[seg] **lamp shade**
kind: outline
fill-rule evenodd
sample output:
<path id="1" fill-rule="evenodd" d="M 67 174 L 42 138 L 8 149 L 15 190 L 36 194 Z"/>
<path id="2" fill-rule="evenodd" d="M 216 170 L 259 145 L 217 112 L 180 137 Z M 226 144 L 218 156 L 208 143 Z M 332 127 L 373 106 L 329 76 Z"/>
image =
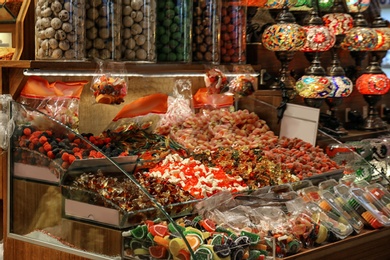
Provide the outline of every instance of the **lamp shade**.
<path id="1" fill-rule="evenodd" d="M 295 85 L 295 89 L 300 96 L 304 98 L 324 98 L 328 97 L 332 90 L 331 86 L 331 82 L 329 78 L 325 76 L 304 75 L 297 81 Z"/>
<path id="2" fill-rule="evenodd" d="M 307 26 L 303 26 L 304 31 L 305 29 L 306 35 L 306 40 L 304 45 L 301 50 L 301 51 L 306 52 L 314 52 L 316 51 L 321 52 L 328 51 L 335 43 L 335 36 L 333 32 L 327 27 L 322 25 L 309 25 Z"/>
<path id="3" fill-rule="evenodd" d="M 247 5 L 248 6 L 264 7 L 267 2 L 267 0 L 248 0 Z"/>
<path id="4" fill-rule="evenodd" d="M 345 2 L 349 13 L 354 13 L 363 12 L 368 9 L 368 8 L 370 4 L 370 0 L 346 0 Z"/>
<path id="5" fill-rule="evenodd" d="M 380 28 L 374 28 L 374 29 L 377 34 L 377 44 L 374 48 L 373 51 L 386 51 L 390 49 L 390 28 L 388 27 L 382 27 Z"/>
<path id="6" fill-rule="evenodd" d="M 366 27 L 354 27 L 347 32 L 345 37 L 342 43 L 341 44 L 341 48 L 346 50 L 353 51 L 368 51 L 373 50 L 376 46 L 378 41 L 376 32 L 374 29 Z"/>
<path id="7" fill-rule="evenodd" d="M 330 14 L 325 14 L 322 18 L 325 26 L 329 28 L 336 35 L 343 35 L 353 27 L 353 19 L 351 15 L 344 13 L 328 13 Z"/>
<path id="8" fill-rule="evenodd" d="M 295 23 L 277 23 L 266 28 L 262 35 L 262 42 L 265 48 L 272 51 L 298 51 L 304 46 L 306 39 L 306 34 L 304 29 L 299 25 Z"/>
<path id="9" fill-rule="evenodd" d="M 388 77 L 384 74 L 363 74 L 357 79 L 356 83 L 356 87 L 359 92 L 360 93 L 364 95 L 383 95 L 387 93 L 389 91 L 390 87 L 390 81 Z"/>
<path id="10" fill-rule="evenodd" d="M 330 10 L 333 6 L 335 1 L 333 0 L 318 0 L 318 6 L 320 11 L 330 11 Z M 315 7 L 316 1 L 314 0 L 298 0 L 297 6 L 305 5 L 311 8 Z"/>
<path id="11" fill-rule="evenodd" d="M 271 9 L 281 9 L 284 7 L 292 7 L 296 5 L 298 1 L 299 0 L 267 0 L 264 6 L 264 8 Z"/>
<path id="12" fill-rule="evenodd" d="M 329 81 L 331 82 L 331 86 L 332 90 L 328 97 L 335 98 L 343 97 L 347 97 L 352 93 L 353 89 L 353 83 L 348 77 L 344 76 L 328 76 Z"/>

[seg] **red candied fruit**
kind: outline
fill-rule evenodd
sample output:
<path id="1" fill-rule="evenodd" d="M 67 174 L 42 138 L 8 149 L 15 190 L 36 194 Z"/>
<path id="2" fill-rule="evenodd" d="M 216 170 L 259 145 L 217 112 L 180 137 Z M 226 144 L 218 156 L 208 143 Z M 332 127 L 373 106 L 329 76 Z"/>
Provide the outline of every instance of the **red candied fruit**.
<path id="1" fill-rule="evenodd" d="M 28 128 L 24 128 L 23 133 L 24 135 L 29 136 L 30 136 L 32 132 L 30 128 L 26 127 Z"/>

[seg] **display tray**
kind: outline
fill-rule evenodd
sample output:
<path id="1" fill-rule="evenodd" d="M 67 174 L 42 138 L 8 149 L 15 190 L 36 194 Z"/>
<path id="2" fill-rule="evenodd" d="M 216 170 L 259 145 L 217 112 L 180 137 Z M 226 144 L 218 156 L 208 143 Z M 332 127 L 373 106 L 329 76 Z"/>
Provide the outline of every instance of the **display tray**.
<path id="1" fill-rule="evenodd" d="M 22 163 L 14 163 L 13 168 L 14 166 L 14 170 L 13 172 L 15 177 L 21 178 L 24 179 L 28 179 L 51 184 L 58 184 L 60 180 L 60 175 L 58 172 L 56 173 L 49 169 L 48 167 L 31 165 Z"/>
<path id="2" fill-rule="evenodd" d="M 332 171 L 330 171 L 315 175 L 305 178 L 305 180 L 309 180 L 311 181 L 313 185 L 318 185 L 320 182 L 331 179 L 334 179 L 338 181 L 340 179 L 344 176 L 344 168 L 340 168 Z"/>
<path id="3" fill-rule="evenodd" d="M 53 160 L 38 152 L 24 148 L 19 147 L 14 149 L 14 155 L 15 159 L 13 165 L 13 173 L 14 177 L 36 181 L 51 184 L 57 185 L 64 182 L 64 180 L 70 181 L 75 176 L 87 171 L 95 171 L 98 169 L 102 169 L 106 171 L 114 171 L 119 172 L 118 167 L 129 173 L 133 172 L 137 162 L 138 156 L 132 156 L 114 157 L 110 159 L 104 158 L 95 158 L 76 160 L 72 163 L 68 169 L 62 168 L 60 162 Z M 110 161 L 111 160 L 117 164 L 117 166 Z"/>
<path id="4" fill-rule="evenodd" d="M 61 186 L 63 198 L 63 217 L 71 219 L 78 220 L 110 227 L 118 229 L 128 228 L 142 223 L 142 221 L 150 219 L 167 219 L 158 207 L 152 207 L 131 211 L 127 211 L 112 202 L 97 194 L 90 191 L 82 190 L 78 188 L 66 186 Z M 173 218 L 185 216 L 192 214 L 195 204 L 200 200 L 189 200 L 191 201 L 171 204 L 163 207 L 169 215 Z"/>

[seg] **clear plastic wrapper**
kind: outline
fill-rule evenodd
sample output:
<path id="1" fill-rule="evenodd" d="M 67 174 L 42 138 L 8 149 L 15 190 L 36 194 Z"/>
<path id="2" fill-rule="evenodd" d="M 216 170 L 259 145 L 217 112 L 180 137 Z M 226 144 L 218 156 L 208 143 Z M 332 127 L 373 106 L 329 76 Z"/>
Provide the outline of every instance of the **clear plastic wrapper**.
<path id="1" fill-rule="evenodd" d="M 312 213 L 312 218 L 320 223 L 337 239 L 343 239 L 347 237 L 352 234 L 353 230 L 352 226 L 347 222 L 343 220 L 340 221 L 340 216 L 337 215 L 331 212 L 325 212 L 318 204 L 313 202 L 310 202 L 306 204 L 307 209 Z M 327 240 L 330 242 L 334 239 L 328 236 Z"/>
<path id="2" fill-rule="evenodd" d="M 155 130 L 155 132 L 160 134 L 167 135 L 169 134 L 171 126 L 177 124 L 181 124 L 187 117 L 191 116 L 194 112 L 194 108 L 192 92 L 192 85 L 189 79 L 179 79 L 175 81 L 172 95 L 168 97 L 168 106 L 167 111 L 161 118 Z"/>
<path id="3" fill-rule="evenodd" d="M 364 226 L 364 224 L 360 217 L 357 215 L 355 211 L 351 210 L 344 205 L 344 201 L 341 197 L 337 196 L 336 196 L 329 191 L 327 190 L 322 190 L 321 192 L 321 196 L 323 200 L 319 203 L 319 205 L 323 210 L 327 212 L 329 211 L 335 214 L 336 215 L 340 216 L 340 221 L 345 224 L 345 220 L 350 224 L 356 233 L 360 233 L 362 230 Z"/>
<path id="4" fill-rule="evenodd" d="M 372 228 L 380 228 L 384 226 L 389 226 L 390 224 L 389 214 L 388 210 L 382 211 L 384 208 L 382 204 L 377 201 L 371 202 L 367 196 L 367 192 L 362 189 L 358 188 L 349 188 L 344 185 L 339 185 L 335 187 L 336 193 L 344 198 L 347 202 Z"/>
<path id="5" fill-rule="evenodd" d="M 290 184 L 293 190 L 297 192 L 298 194 L 302 191 L 301 190 L 307 187 L 313 186 L 312 182 L 309 180 L 301 180 L 303 181 L 293 182 Z"/>
<path id="6" fill-rule="evenodd" d="M 374 183 L 369 185 L 363 188 L 368 192 L 368 194 L 367 198 L 371 201 L 376 202 L 374 201 L 378 201 L 378 206 L 379 204 L 382 208 L 382 212 L 383 211 L 387 214 L 385 215 L 390 215 L 390 193 L 385 187 L 378 183 Z"/>
<path id="7" fill-rule="evenodd" d="M 198 89 L 194 96 L 194 104 L 195 108 L 215 109 L 220 108 L 228 107 L 233 105 L 234 99 L 232 95 L 227 95 L 221 91 L 228 89 L 228 78 L 225 74 L 229 71 L 223 66 L 211 66 L 207 71 L 204 77 L 205 87 Z"/>
<path id="8" fill-rule="evenodd" d="M 339 184 L 339 182 L 338 182 L 334 179 L 328 179 L 330 180 L 326 180 L 319 183 L 318 186 L 320 190 L 327 190 L 333 193 L 333 187 Z"/>
<path id="9" fill-rule="evenodd" d="M 35 109 L 40 112 L 57 120 L 63 124 L 77 131 L 79 123 L 79 107 L 80 97 L 84 87 L 89 81 L 75 81 L 65 82 L 57 81 L 50 83 L 44 78 L 36 76 L 30 76 L 28 79 L 22 90 L 18 101 L 23 104 Z M 40 120 L 43 116 L 34 111 L 25 111 L 29 114 L 30 120 L 32 125 L 37 125 L 44 122 L 49 123 L 49 120 Z M 46 129 L 52 129 L 52 126 Z"/>
<path id="10" fill-rule="evenodd" d="M 318 204 L 318 205 L 324 213 L 328 214 L 328 213 L 332 215 L 331 218 L 338 216 L 336 220 L 342 224 L 347 225 L 351 225 L 358 234 L 363 227 L 363 223 L 358 219 L 353 218 L 351 215 L 340 207 L 339 204 L 336 204 L 336 198 L 330 191 L 326 190 L 322 190 L 316 186 L 307 188 L 303 189 L 301 196 L 303 196 L 304 200 L 308 202 L 308 203 L 312 202 Z"/>
<path id="11" fill-rule="evenodd" d="M 0 143 L 0 147 L 2 150 L 6 150 L 8 148 L 11 136 L 12 136 L 14 129 L 14 122 L 12 118 L 10 113 L 11 105 L 12 98 L 11 95 L 0 95 Z"/>
<path id="12" fill-rule="evenodd" d="M 108 63 L 102 60 L 97 61 L 98 66 L 97 71 L 98 76 L 95 76 L 91 84 L 91 90 L 95 99 L 95 103 L 119 105 L 124 102 L 124 98 L 127 96 L 128 88 L 128 80 L 126 76 L 117 76 L 113 73 L 125 73 L 126 71 L 125 65 L 123 63 L 115 62 L 110 62 Z"/>
<path id="13" fill-rule="evenodd" d="M 295 254 L 300 251 L 303 247 L 302 243 L 293 233 L 288 218 L 283 209 L 279 207 L 269 206 L 260 207 L 253 209 L 253 214 L 256 221 L 260 225 L 263 232 L 267 231 L 267 235 L 275 238 L 275 251 L 277 257 L 283 257 Z"/>
<path id="14" fill-rule="evenodd" d="M 301 190 L 300 194 L 301 196 L 306 202 L 311 202 L 309 201 L 315 202 L 319 202 L 321 199 L 320 194 L 320 190 L 318 186 L 312 186 L 305 188 Z"/>

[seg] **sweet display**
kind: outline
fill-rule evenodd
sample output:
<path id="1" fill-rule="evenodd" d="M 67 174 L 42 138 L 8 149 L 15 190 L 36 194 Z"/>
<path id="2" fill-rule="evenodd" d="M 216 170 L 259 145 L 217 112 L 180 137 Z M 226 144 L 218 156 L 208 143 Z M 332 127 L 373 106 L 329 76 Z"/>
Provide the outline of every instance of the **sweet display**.
<path id="1" fill-rule="evenodd" d="M 191 8 L 190 1 L 186 0 L 182 1 L 183 0 L 167 0 L 165 1 L 158 1 L 157 8 L 157 18 L 156 37 L 157 61 L 167 62 L 165 61 L 174 62 L 190 62 L 192 57 L 191 48 L 192 43 L 191 38 L 192 27 L 191 20 Z"/>
<path id="2" fill-rule="evenodd" d="M 35 109 L 43 114 L 41 115 L 34 111 L 24 110 L 29 121 L 42 123 L 44 119 L 40 120 L 38 119 L 44 115 L 51 117 L 57 120 L 61 123 L 77 131 L 79 123 L 79 106 L 80 98 L 83 88 L 89 81 L 81 81 L 63 82 L 57 81 L 49 83 L 46 79 L 37 76 L 35 77 L 30 77 L 27 81 L 23 88 L 18 101 L 25 105 Z M 50 125 L 46 125 L 47 128 L 50 129 Z"/>
<path id="3" fill-rule="evenodd" d="M 236 1 L 234 2 L 222 0 L 221 17 L 221 52 L 220 50 L 221 58 L 222 63 L 246 63 L 246 10 L 245 1 Z"/>
<path id="4" fill-rule="evenodd" d="M 236 194 L 221 192 L 199 202 L 196 206 L 195 215 L 169 221 L 158 219 L 149 219 L 136 226 L 122 232 L 124 242 L 123 257 L 131 259 L 138 256 L 148 257 L 152 259 L 174 259 L 183 257 L 205 259 L 248 259 L 252 256 L 256 259 L 273 259 L 277 257 L 281 258 L 298 253 L 304 249 L 308 249 L 342 240 L 362 230 L 363 225 L 369 225 L 373 228 L 381 228 L 374 216 L 369 220 L 367 211 L 361 213 L 370 222 L 366 222 L 358 213 L 360 208 L 350 206 L 328 190 L 321 191 L 317 186 L 311 186 L 307 192 L 298 193 L 282 187 L 284 185 L 278 185 L 249 192 L 243 192 Z M 355 188 L 347 188 L 346 195 L 355 197 Z M 306 193 L 312 197 L 306 203 L 303 199 Z M 361 195 L 370 196 L 368 190 Z M 238 254 L 237 250 L 243 251 Z"/>
<path id="5" fill-rule="evenodd" d="M 219 26 L 220 24 L 219 15 L 219 11 L 220 7 L 217 0 L 194 0 L 193 3 L 193 19 L 192 17 L 193 24 L 192 29 L 193 33 L 192 38 L 192 60 L 195 62 L 218 63 L 220 60 L 219 36 L 220 32 Z"/>
<path id="6" fill-rule="evenodd" d="M 91 87 L 94 92 L 93 94 L 97 103 L 108 104 L 119 104 L 124 102 L 124 98 L 127 94 L 127 83 L 125 79 L 118 77 L 114 78 L 107 75 L 102 75 L 94 81 Z"/>
<path id="7" fill-rule="evenodd" d="M 89 191 L 98 194 L 103 198 L 118 206 L 121 209 L 127 212 L 136 211 L 155 207 L 153 203 L 137 186 L 133 181 L 127 178 L 116 177 L 110 174 L 99 171 L 96 173 L 83 173 L 75 179 L 69 188 L 72 189 L 77 188 L 81 190 Z M 151 176 L 146 177 L 138 173 L 134 175 L 134 176 L 138 183 L 140 183 L 161 205 L 170 205 L 182 202 L 190 201 L 194 199 L 190 194 L 190 192 L 181 189 L 174 184 L 167 181 L 163 182 L 158 179 Z"/>
<path id="8" fill-rule="evenodd" d="M 120 2 L 114 1 L 109 2 L 96 0 L 89 0 L 85 2 L 85 16 L 83 16 L 85 20 L 85 56 L 92 59 L 96 58 L 104 60 L 119 60 L 121 57 L 121 40 L 120 36 L 121 28 L 121 13 Z"/>
<path id="9" fill-rule="evenodd" d="M 126 61 L 155 62 L 157 59 L 155 38 L 156 36 L 156 0 L 133 0 L 131 1 L 121 1 L 122 8 L 115 8 L 116 11 L 121 12 L 121 18 L 119 18 L 118 24 L 120 28 L 116 27 L 118 35 L 117 35 L 121 42 L 119 48 L 122 54 L 122 59 Z"/>
<path id="10" fill-rule="evenodd" d="M 43 0 L 38 2 L 35 8 L 35 47 L 36 45 L 35 54 L 36 59 L 67 60 L 79 60 L 85 58 L 85 2 L 83 1 L 66 2 L 58 1 L 47 1 Z"/>

